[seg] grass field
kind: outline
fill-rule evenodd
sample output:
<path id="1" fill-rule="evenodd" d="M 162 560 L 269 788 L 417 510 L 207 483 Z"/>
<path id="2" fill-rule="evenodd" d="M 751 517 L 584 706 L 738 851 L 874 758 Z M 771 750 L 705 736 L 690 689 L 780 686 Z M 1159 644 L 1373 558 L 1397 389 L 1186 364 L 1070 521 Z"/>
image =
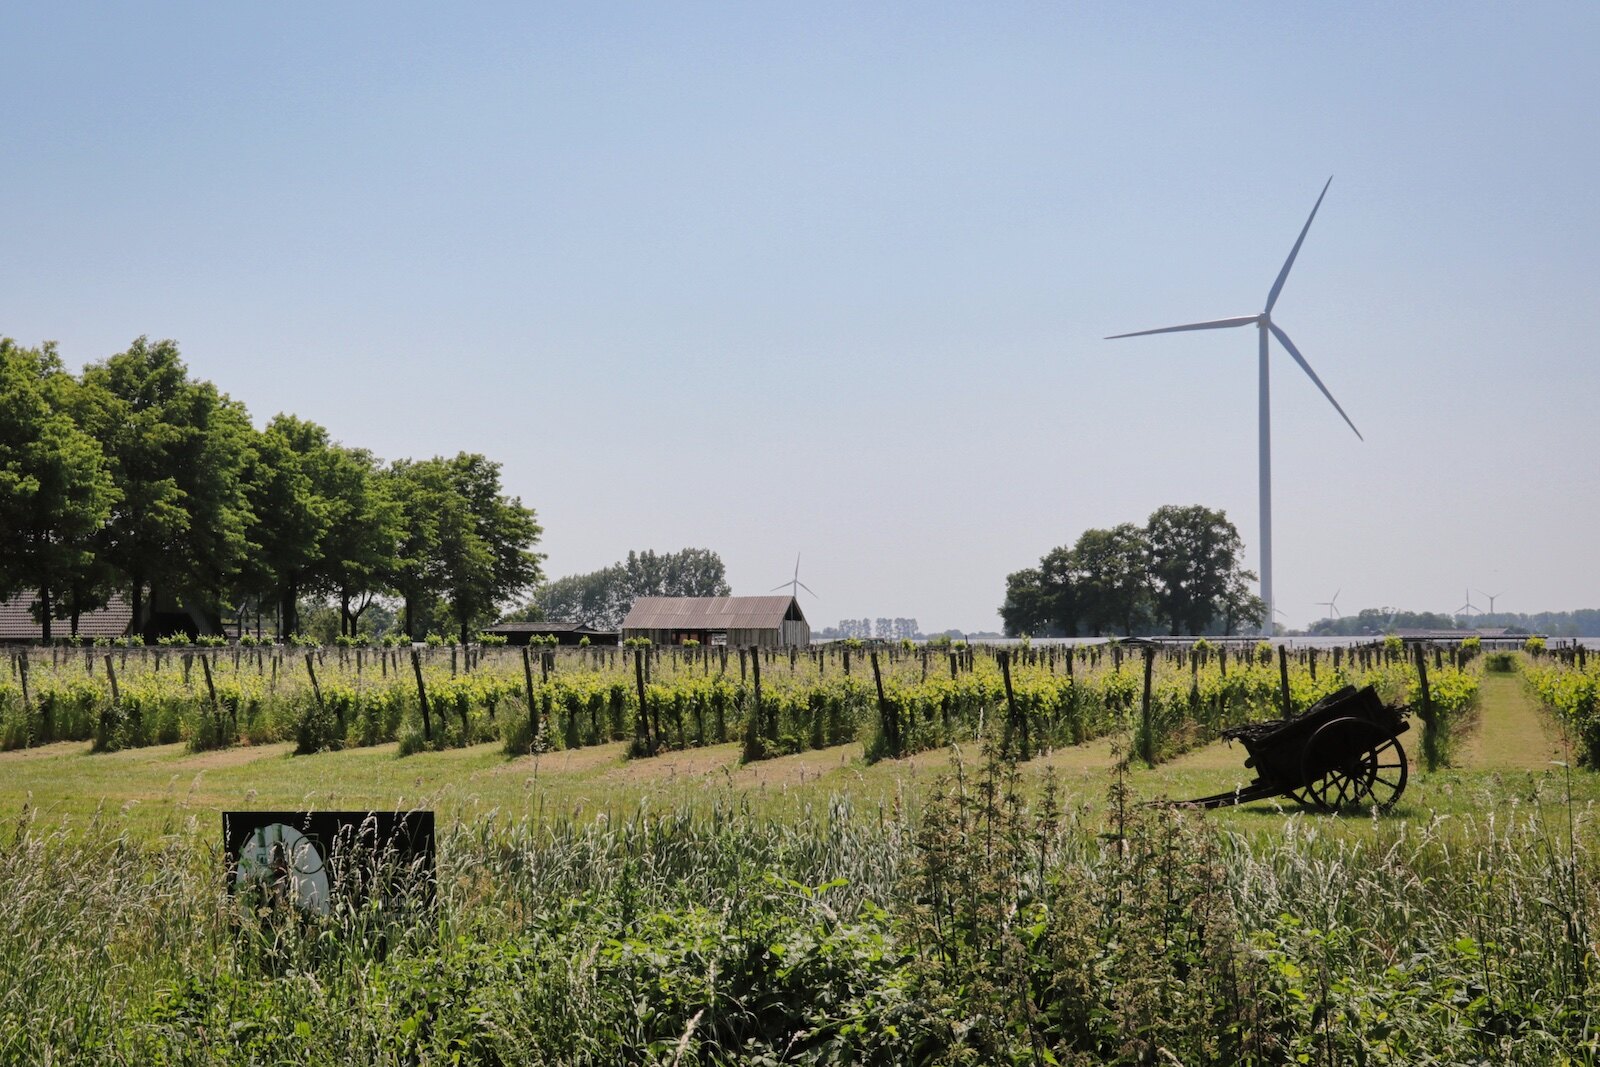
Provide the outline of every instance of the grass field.
<path id="1" fill-rule="evenodd" d="M 1600 775 L 1566 768 L 1563 736 L 1514 675 L 1489 676 L 1455 743 L 1453 767 L 1424 773 L 1411 730 L 1412 777 L 1401 803 L 1386 817 L 1326 818 L 1271 801 L 1208 813 L 1139 806 L 1134 800 L 1213 794 L 1248 781 L 1241 748 L 1207 744 L 1151 769 L 1118 760 L 1125 736 L 1051 751 L 1013 769 L 981 752 L 944 749 L 869 764 L 859 743 L 742 764 L 735 743 L 629 759 L 621 742 L 510 759 L 497 743 L 399 756 L 394 744 L 294 756 L 289 742 L 197 752 L 180 743 L 94 754 L 80 741 L 0 754 L 0 1063 L 590 1064 L 795 1063 L 1343 1064 L 1600 1062 L 1600 884 L 1594 876 Z M 441 818 L 438 902 L 410 917 L 353 909 L 316 921 L 246 908 L 228 893 L 219 848 L 221 809 L 433 808 Z"/>
<path id="2" fill-rule="evenodd" d="M 31 805 L 46 821 L 110 811 L 139 832 L 153 832 L 193 816 L 208 817 L 225 809 L 435 809 L 444 821 L 470 821 L 492 811 L 509 818 L 546 811 L 623 810 L 645 802 L 667 806 L 737 796 L 756 809 L 780 817 L 846 794 L 860 808 L 911 801 L 951 763 L 951 749 L 869 764 L 859 742 L 742 765 L 737 743 L 668 752 L 648 760 L 629 760 L 622 742 L 509 759 L 495 743 L 397 758 L 395 744 L 294 757 L 289 742 L 194 753 L 181 743 L 95 754 L 85 742 L 66 742 L 0 754 L 0 810 L 14 812 Z M 1410 751 L 1413 774 L 1394 818 L 1470 813 L 1498 792 L 1551 801 L 1566 783 L 1557 764 L 1565 758 L 1560 732 L 1515 675 L 1485 675 L 1477 720 L 1465 735 L 1453 767 L 1429 774 L 1420 769 L 1417 728 L 1403 738 Z M 1250 781 L 1242 747 L 1218 741 L 1154 768 L 1132 765 L 1129 782 L 1139 798 L 1184 798 L 1222 791 Z M 1123 741 L 1103 739 L 1048 753 L 1022 766 L 1024 780 L 1035 784 L 1052 775 L 1074 803 L 1100 807 Z M 1264 802 L 1215 815 L 1224 825 L 1257 826 L 1283 806 Z M 1574 779 L 1579 800 L 1600 799 L 1600 783 L 1587 773 Z"/>

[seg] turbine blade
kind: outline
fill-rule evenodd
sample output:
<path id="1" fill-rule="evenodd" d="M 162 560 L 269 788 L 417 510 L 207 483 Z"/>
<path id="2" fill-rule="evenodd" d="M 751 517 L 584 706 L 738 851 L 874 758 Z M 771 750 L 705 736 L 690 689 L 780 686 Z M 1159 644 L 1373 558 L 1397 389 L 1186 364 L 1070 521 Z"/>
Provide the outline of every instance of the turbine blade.
<path id="1" fill-rule="evenodd" d="M 769 591 L 775 592 L 781 590 L 785 588 L 790 588 L 792 583 L 783 583 Z"/>
<path id="2" fill-rule="evenodd" d="M 816 593 L 803 583 L 799 582 L 796 583 L 800 589 L 803 589 L 815 597 L 819 594 Z"/>
<path id="3" fill-rule="evenodd" d="M 1108 336 L 1104 339 L 1116 339 L 1165 333 L 1237 327 L 1256 323 L 1260 316 L 1250 315 L 1160 328 Z"/>
<path id="4" fill-rule="evenodd" d="M 1269 323 L 1269 329 L 1335 408 L 1359 439 L 1365 441 L 1363 437 L 1339 404 L 1286 334 L 1274 323 Z"/>
<path id="5" fill-rule="evenodd" d="M 1266 303 L 1264 312 L 1269 315 L 1278 298 L 1311 224 L 1332 180 L 1330 176 L 1314 207 L 1270 291 Z"/>

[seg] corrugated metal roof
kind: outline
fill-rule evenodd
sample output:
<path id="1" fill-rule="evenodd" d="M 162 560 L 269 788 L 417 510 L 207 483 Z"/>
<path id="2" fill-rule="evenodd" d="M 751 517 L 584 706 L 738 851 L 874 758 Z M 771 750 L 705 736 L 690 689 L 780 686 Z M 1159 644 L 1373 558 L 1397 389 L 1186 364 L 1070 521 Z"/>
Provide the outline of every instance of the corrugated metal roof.
<path id="1" fill-rule="evenodd" d="M 36 593 L 29 592 L 17 595 L 0 602 L 0 641 L 39 640 L 42 636 L 41 626 L 33 619 L 31 608 L 38 598 Z M 80 637 L 118 637 L 125 633 L 132 618 L 131 606 L 120 596 L 113 596 L 105 610 L 80 615 L 78 631 Z M 52 635 L 57 637 L 70 635 L 70 620 L 58 619 L 52 622 Z"/>
<path id="2" fill-rule="evenodd" d="M 622 625 L 622 629 L 678 629 L 691 630 L 778 629 L 792 607 L 797 618 L 804 620 L 798 605 L 791 596 L 746 596 L 742 597 L 706 597 L 694 598 L 644 597 L 636 600 Z"/>

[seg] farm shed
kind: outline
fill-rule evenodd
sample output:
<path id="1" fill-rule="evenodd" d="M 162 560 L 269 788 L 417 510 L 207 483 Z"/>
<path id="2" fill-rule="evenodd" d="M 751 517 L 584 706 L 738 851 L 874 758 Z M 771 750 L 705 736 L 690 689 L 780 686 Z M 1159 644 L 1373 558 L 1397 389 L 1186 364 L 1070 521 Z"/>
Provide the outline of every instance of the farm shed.
<path id="1" fill-rule="evenodd" d="M 555 637 L 559 646 L 578 645 L 585 636 L 591 645 L 616 645 L 618 641 L 618 632 L 597 629 L 585 623 L 569 621 L 540 621 L 536 622 L 515 622 L 501 623 L 485 628 L 484 633 L 506 637 L 508 645 L 528 645 L 533 637 L 542 638 Z"/>
<path id="2" fill-rule="evenodd" d="M 0 642 L 36 642 L 42 640 L 42 627 L 33 619 L 32 608 L 38 599 L 36 593 L 26 592 L 0 601 Z M 131 606 L 120 596 L 113 596 L 105 609 L 79 615 L 78 636 L 85 639 L 121 637 L 126 633 L 132 620 Z M 57 638 L 69 636 L 71 632 L 70 620 L 58 618 L 52 621 L 52 637 Z"/>
<path id="3" fill-rule="evenodd" d="M 636 600 L 622 625 L 623 640 L 639 637 L 648 638 L 654 645 L 678 645 L 692 639 L 706 645 L 781 647 L 810 645 L 810 628 L 796 599 L 791 596 L 753 596 L 749 597 L 698 597 L 694 598 L 644 597 Z"/>

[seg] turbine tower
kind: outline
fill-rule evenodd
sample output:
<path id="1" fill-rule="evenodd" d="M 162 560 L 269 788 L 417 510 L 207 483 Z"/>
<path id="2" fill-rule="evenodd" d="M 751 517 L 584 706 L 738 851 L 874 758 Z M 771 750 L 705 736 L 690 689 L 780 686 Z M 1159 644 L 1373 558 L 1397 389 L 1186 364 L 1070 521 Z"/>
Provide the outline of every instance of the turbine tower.
<path id="1" fill-rule="evenodd" d="M 1338 412 L 1359 439 L 1364 440 L 1350 419 L 1285 332 L 1270 317 L 1312 222 L 1331 182 L 1330 176 L 1267 296 L 1264 309 L 1260 314 L 1227 318 L 1113 335 L 1108 340 L 1164 333 L 1218 329 L 1254 325 L 1258 331 L 1259 477 L 1260 547 L 1260 588 L 1265 607 L 1265 626 L 1270 634 L 1273 628 L 1274 606 L 1272 575 L 1270 417 L 1269 336 L 1275 337 Z"/>
<path id="2" fill-rule="evenodd" d="M 800 555 L 798 552 L 792 581 L 773 588 L 773 592 L 786 588 L 791 589 L 791 595 L 798 598 L 798 590 L 803 589 L 814 597 L 818 595 L 798 579 Z"/>

